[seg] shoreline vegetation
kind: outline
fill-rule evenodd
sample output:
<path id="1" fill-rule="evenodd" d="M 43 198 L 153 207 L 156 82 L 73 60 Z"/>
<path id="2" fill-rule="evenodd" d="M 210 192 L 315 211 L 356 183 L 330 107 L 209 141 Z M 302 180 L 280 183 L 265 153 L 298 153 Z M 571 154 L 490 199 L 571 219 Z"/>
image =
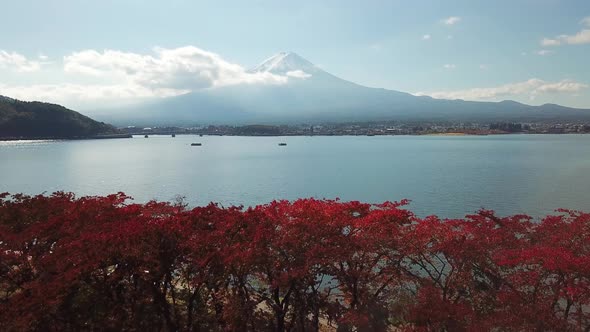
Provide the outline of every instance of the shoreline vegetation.
<path id="1" fill-rule="evenodd" d="M 289 331 L 466 331 L 530 330 L 581 331 L 590 329 L 590 214 L 578 211 L 561 210 L 538 220 L 525 215 L 501 217 L 487 209 L 461 219 L 419 218 L 405 208 L 407 201 L 370 204 L 353 201 L 302 199 L 294 201 L 276 201 L 254 207 L 209 205 L 189 209 L 184 201 L 137 204 L 122 193 L 107 196 L 77 197 L 70 193 L 59 192 L 49 195 L 0 194 L 0 331 L 33 330 Z"/>

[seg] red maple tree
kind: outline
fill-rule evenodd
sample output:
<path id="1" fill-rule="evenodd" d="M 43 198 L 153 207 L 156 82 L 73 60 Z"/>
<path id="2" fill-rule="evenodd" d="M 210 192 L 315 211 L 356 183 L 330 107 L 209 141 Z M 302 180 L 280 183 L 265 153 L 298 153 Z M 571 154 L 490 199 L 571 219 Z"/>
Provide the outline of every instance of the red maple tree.
<path id="1" fill-rule="evenodd" d="M 443 220 L 436 217 L 418 218 L 403 207 L 408 202 L 376 204 L 309 199 L 277 201 L 251 208 L 223 207 L 215 204 L 189 209 L 187 205 L 154 201 L 137 205 L 123 194 L 76 198 L 73 194 L 60 192 L 48 196 L 0 195 L 0 331 L 37 330 L 289 331 L 385 331 L 389 330 L 504 331 L 542 330 L 587 331 L 590 325 L 590 214 L 577 211 L 560 211 L 539 221 L 523 215 L 500 217 L 485 209 L 462 219 Z"/>

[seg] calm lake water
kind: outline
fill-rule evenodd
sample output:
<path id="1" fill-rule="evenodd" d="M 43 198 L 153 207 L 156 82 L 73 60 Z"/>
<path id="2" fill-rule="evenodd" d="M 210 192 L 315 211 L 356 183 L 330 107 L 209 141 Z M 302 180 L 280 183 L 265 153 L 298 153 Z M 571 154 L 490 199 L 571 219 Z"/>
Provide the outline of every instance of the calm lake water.
<path id="1" fill-rule="evenodd" d="M 123 191 L 142 203 L 151 199 L 172 200 L 178 195 L 185 196 L 190 205 L 202 205 L 212 201 L 228 204 L 256 205 L 278 199 L 294 199 L 304 197 L 337 198 L 378 203 L 388 200 L 411 199 L 410 209 L 421 215 L 436 214 L 442 217 L 459 217 L 485 207 L 503 214 L 527 213 L 538 216 L 550 213 L 558 207 L 590 211 L 590 135 L 519 135 L 444 137 L 438 136 L 314 137 L 204 137 L 179 135 L 175 138 L 168 136 L 135 137 L 131 139 L 63 141 L 34 141 L 0 142 L 0 192 L 37 194 L 42 192 L 71 191 L 79 195 L 100 195 Z M 190 142 L 202 142 L 202 147 L 191 147 Z M 278 146 L 278 142 L 286 142 L 288 146 Z"/>

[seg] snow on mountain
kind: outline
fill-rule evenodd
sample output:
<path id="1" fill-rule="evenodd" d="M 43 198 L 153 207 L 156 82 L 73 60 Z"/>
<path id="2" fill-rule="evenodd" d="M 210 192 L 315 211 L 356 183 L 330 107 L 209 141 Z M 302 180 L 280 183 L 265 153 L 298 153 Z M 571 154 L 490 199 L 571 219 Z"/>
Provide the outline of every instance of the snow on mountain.
<path id="1" fill-rule="evenodd" d="M 293 52 L 281 52 L 267 59 L 257 66 L 249 71 L 252 72 L 268 72 L 273 74 L 284 75 L 295 78 L 310 78 L 314 73 L 318 73 L 322 70 L 309 61 Z"/>

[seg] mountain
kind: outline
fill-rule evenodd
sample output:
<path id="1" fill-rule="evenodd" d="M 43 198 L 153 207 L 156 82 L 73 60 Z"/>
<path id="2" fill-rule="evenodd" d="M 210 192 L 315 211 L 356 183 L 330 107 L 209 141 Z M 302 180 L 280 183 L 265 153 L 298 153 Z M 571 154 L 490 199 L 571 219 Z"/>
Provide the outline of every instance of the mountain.
<path id="1" fill-rule="evenodd" d="M 274 123 L 317 121 L 343 122 L 348 121 L 402 120 L 431 121 L 513 121 L 590 120 L 590 110 L 581 110 L 550 104 L 539 106 L 531 106 L 512 101 L 494 102 L 477 102 L 458 100 L 443 100 L 391 90 L 367 87 L 336 77 L 296 54 L 288 52 L 280 52 L 249 71 L 251 73 L 270 73 L 282 76 L 287 79 L 287 83 L 276 85 L 246 84 L 211 88 L 179 96 L 171 97 L 106 114 L 101 115 L 101 119 L 120 124 L 174 124 L 178 125 L 220 123 L 230 124 L 263 122 Z"/>
<path id="2" fill-rule="evenodd" d="M 317 73 L 322 71 L 312 63 L 292 52 L 281 52 L 263 61 L 260 65 L 248 71 L 252 73 L 259 72 L 270 72 L 276 74 L 285 74 L 289 72 L 300 70 L 309 74 L 313 73 Z"/>
<path id="3" fill-rule="evenodd" d="M 114 127 L 94 120 L 79 113 L 68 109 L 62 106 L 53 104 L 38 102 L 25 102 L 0 95 L 0 138 L 80 138 L 93 136 L 101 134 L 110 134 L 115 132 Z"/>

